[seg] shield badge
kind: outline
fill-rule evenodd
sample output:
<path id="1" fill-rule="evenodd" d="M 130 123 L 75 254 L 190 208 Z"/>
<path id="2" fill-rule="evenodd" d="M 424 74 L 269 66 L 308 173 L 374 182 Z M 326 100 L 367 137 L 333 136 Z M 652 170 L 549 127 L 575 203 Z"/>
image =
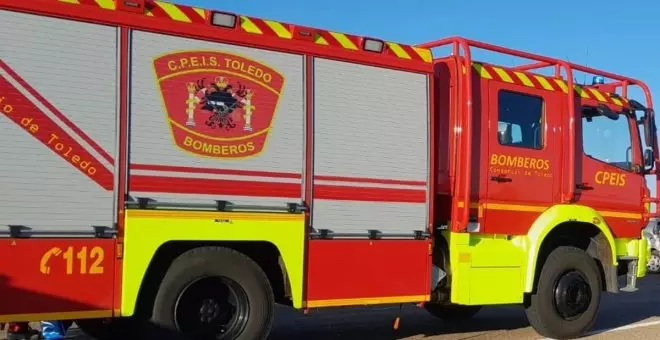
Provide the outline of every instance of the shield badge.
<path id="1" fill-rule="evenodd" d="M 226 159 L 238 159 L 258 155 L 264 150 L 277 108 L 285 80 L 283 75 L 268 65 L 249 58 L 224 51 L 211 51 L 192 50 L 176 52 L 160 56 L 154 59 L 153 65 L 174 143 L 183 150 L 199 156 Z"/>

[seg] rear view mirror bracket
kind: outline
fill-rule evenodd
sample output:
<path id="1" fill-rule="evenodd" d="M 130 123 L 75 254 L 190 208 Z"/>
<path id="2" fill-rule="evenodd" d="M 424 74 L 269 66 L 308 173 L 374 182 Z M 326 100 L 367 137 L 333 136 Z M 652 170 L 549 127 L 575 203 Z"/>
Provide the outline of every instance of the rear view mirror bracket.
<path id="1" fill-rule="evenodd" d="M 613 120 L 618 120 L 619 118 L 620 113 L 616 112 L 611 109 L 606 105 L 602 104 L 599 104 L 597 108 L 598 113 L 604 116 Z"/>

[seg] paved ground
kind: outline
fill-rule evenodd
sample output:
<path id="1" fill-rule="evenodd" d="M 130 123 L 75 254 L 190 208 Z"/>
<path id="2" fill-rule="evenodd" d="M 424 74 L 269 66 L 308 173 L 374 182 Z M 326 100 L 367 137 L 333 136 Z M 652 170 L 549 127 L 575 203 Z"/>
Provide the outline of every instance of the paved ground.
<path id="1" fill-rule="evenodd" d="M 398 311 L 398 307 L 354 308 L 312 311 L 307 316 L 298 311 L 282 310 L 277 314 L 275 326 L 270 340 L 301 340 L 305 339 L 326 340 L 398 340 L 411 339 L 448 340 L 469 339 L 473 340 L 504 339 L 538 340 L 542 339 L 529 327 L 522 309 L 509 307 L 486 308 L 464 327 L 446 324 L 428 315 L 425 311 L 413 306 L 404 307 L 402 313 L 401 326 L 398 332 L 392 332 L 393 321 Z M 646 277 L 640 283 L 640 291 L 633 294 L 605 295 L 594 332 L 585 339 L 614 340 L 623 338 L 627 340 L 660 338 L 660 275 Z M 77 329 L 72 329 L 68 338 L 79 340 L 90 339 L 81 335 Z"/>

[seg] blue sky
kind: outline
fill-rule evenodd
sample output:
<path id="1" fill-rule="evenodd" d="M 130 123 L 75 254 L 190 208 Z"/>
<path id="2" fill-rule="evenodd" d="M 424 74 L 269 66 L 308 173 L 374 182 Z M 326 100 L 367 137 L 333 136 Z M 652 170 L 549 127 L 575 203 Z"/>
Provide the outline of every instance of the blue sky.
<path id="1" fill-rule="evenodd" d="M 459 35 L 478 40 L 568 60 L 646 81 L 660 103 L 660 66 L 657 62 L 660 51 L 660 1 L 650 0 L 630 0 L 623 2 L 612 0 L 592 0 L 572 1 L 568 0 L 540 1 L 518 0 L 498 1 L 476 0 L 411 0 L 399 2 L 392 0 L 335 0 L 317 1 L 295 0 L 285 1 L 173 0 L 178 3 L 226 11 L 353 34 L 370 36 L 403 43 L 416 44 L 453 35 Z M 486 53 L 477 53 L 476 58 L 506 65 L 521 64 L 522 60 Z M 633 98 L 644 100 L 640 92 L 632 91 Z M 582 83 L 585 79 L 584 75 L 578 74 L 576 79 Z M 585 81 L 590 82 L 592 77 L 587 77 Z"/>

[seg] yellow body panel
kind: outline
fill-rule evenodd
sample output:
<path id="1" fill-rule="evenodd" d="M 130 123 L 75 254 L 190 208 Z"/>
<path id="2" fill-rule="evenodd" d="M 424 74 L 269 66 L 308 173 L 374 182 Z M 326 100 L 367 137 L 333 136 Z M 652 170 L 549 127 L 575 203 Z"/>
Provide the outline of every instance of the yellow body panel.
<path id="1" fill-rule="evenodd" d="M 305 216 L 301 214 L 219 212 L 203 212 L 144 210 L 126 210 L 126 216 L 123 263 L 123 275 L 121 316 L 131 316 L 134 312 L 138 293 L 147 269 L 157 250 L 164 244 L 170 241 L 263 241 L 272 243 L 280 252 L 288 274 L 294 307 L 301 308 L 302 302 Z"/>
<path id="2" fill-rule="evenodd" d="M 644 277 L 649 254 L 649 244 L 640 232 L 640 239 L 614 239 L 608 226 L 600 214 L 592 208 L 578 205 L 555 205 L 542 213 L 532 225 L 527 235 L 515 236 L 466 233 L 442 232 L 449 244 L 451 268 L 451 302 L 459 304 L 476 305 L 510 304 L 523 302 L 524 294 L 532 291 L 536 267 L 537 257 L 544 239 L 555 227 L 565 222 L 583 222 L 592 224 L 600 230 L 606 238 L 612 252 L 612 264 L 617 266 L 617 256 L 639 257 L 637 276 Z"/>

